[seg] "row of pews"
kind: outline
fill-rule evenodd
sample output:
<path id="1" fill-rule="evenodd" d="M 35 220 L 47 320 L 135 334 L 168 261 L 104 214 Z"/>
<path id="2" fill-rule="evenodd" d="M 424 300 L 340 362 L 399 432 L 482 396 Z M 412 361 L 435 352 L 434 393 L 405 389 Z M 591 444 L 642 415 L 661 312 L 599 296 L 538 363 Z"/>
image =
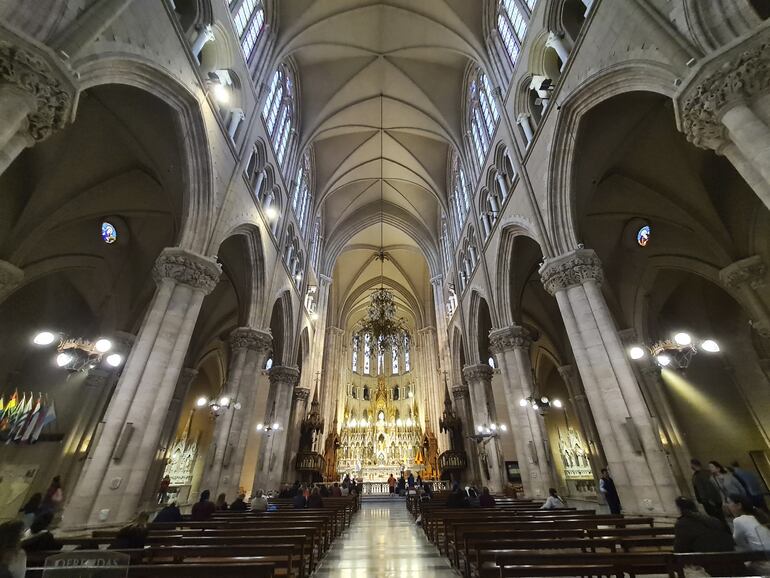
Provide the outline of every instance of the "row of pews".
<path id="1" fill-rule="evenodd" d="M 596 514 L 594 510 L 579 510 L 572 508 L 557 510 L 541 510 L 542 501 L 496 497 L 495 508 L 447 508 L 447 493 L 435 494 L 432 501 L 419 503 L 419 508 L 412 507 L 413 515 L 419 512 L 424 533 L 466 578 L 605 576 L 616 577 L 654 575 L 676 578 L 684 577 L 684 567 L 699 566 L 706 568 L 712 576 L 744 576 L 753 574 L 744 566 L 746 562 L 764 560 L 763 553 L 674 554 L 674 530 L 673 526 L 656 526 L 651 517 Z"/>
<path id="2" fill-rule="evenodd" d="M 278 576 L 292 578 L 306 578 L 312 573 L 321 558 L 350 523 L 358 506 L 357 497 L 324 498 L 324 508 L 295 510 L 290 500 L 270 500 L 269 512 L 216 512 L 210 521 L 194 522 L 187 518 L 181 523 L 151 523 L 145 547 L 141 549 L 109 550 L 129 555 L 130 563 L 125 570 L 130 578 L 169 577 L 189 578 L 218 576 L 232 578 L 257 578 Z M 117 530 L 94 530 L 89 537 L 57 538 L 66 550 L 77 550 L 77 554 L 87 555 L 106 550 L 115 538 Z M 61 552 L 28 552 L 27 578 L 42 577 L 45 558 Z M 57 576 L 57 570 L 45 567 L 46 576 Z M 71 568 L 61 568 L 61 574 L 72 572 Z"/>

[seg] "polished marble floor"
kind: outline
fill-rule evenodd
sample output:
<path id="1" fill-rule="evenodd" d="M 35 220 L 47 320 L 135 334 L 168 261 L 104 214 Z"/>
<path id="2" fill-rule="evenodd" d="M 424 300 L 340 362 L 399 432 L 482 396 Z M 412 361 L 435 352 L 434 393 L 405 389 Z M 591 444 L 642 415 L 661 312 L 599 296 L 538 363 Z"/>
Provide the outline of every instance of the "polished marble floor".
<path id="1" fill-rule="evenodd" d="M 448 562 L 426 538 L 421 528 L 414 524 L 414 519 L 407 511 L 403 499 L 395 498 L 391 501 L 387 500 L 365 503 L 344 535 L 338 538 L 314 574 L 312 578 L 382 578 L 399 577 L 422 578 L 454 578 L 461 575 L 450 567 Z"/>

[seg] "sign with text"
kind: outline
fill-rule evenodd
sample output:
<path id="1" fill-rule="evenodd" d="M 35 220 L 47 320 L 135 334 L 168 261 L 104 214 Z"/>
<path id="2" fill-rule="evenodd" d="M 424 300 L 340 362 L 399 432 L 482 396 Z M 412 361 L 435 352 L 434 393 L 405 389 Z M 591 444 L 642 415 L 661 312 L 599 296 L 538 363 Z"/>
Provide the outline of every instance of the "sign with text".
<path id="1" fill-rule="evenodd" d="M 128 566 L 130 562 L 130 555 L 116 552 L 95 550 L 91 551 L 75 550 L 76 551 L 65 552 L 50 556 L 45 559 L 43 578 L 125 578 L 128 574 Z"/>

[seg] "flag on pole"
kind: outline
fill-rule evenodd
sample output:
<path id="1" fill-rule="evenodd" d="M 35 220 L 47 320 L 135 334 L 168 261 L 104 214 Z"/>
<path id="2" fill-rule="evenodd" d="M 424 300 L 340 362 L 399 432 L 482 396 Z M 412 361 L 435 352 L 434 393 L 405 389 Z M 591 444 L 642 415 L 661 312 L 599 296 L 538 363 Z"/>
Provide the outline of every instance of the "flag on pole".
<path id="1" fill-rule="evenodd" d="M 2 418 L 0 418 L 0 432 L 6 432 L 10 426 L 11 419 L 13 416 L 14 411 L 18 403 L 18 390 L 16 390 L 5 406 L 5 409 L 3 413 Z"/>
<path id="2" fill-rule="evenodd" d="M 25 392 L 21 403 L 18 408 L 14 417 L 14 422 L 10 432 L 8 441 L 17 440 L 17 434 L 22 430 L 30 415 L 32 410 L 32 404 L 33 396 L 31 393 L 28 398 Z"/>
<path id="3" fill-rule="evenodd" d="M 37 401 L 27 422 L 23 428 L 18 433 L 15 441 L 28 442 L 37 422 L 41 418 L 42 412 L 42 395 L 39 394 Z"/>
<path id="4" fill-rule="evenodd" d="M 38 439 L 44 427 L 45 427 L 56 420 L 56 413 L 53 399 L 50 404 L 45 409 L 45 413 L 39 418 L 31 435 L 30 439 L 30 443 L 35 443 Z"/>

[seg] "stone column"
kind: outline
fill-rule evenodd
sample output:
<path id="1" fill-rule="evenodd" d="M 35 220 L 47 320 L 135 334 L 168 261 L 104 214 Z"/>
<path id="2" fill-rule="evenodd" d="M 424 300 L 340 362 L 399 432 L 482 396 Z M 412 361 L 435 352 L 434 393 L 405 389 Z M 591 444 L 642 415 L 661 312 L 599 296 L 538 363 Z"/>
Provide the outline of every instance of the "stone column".
<path id="1" fill-rule="evenodd" d="M 160 439 L 155 458 L 150 468 L 142 501 L 149 506 L 155 505 L 157 501 L 159 483 L 162 478 L 168 458 L 168 453 L 174 441 L 174 435 L 177 429 L 183 402 L 187 395 L 190 386 L 198 371 L 191 368 L 183 368 L 179 375 L 174 393 L 168 408 L 167 414 L 163 422 Z"/>
<path id="2" fill-rule="evenodd" d="M 525 135 L 527 147 L 531 143 L 534 137 L 534 133 L 530 119 L 530 116 L 527 114 L 522 114 L 517 118 L 517 122 L 521 127 Z"/>
<path id="3" fill-rule="evenodd" d="M 713 150 L 728 157 L 766 206 L 770 209 L 770 119 L 766 116 L 767 104 L 763 110 L 761 102 L 770 96 L 770 42 L 766 26 L 764 31 L 749 37 L 739 44 L 730 46 L 703 62 L 699 69 L 682 89 L 676 100 L 679 125 L 689 141 L 699 147 Z"/>
<path id="4" fill-rule="evenodd" d="M 295 472 L 294 463 L 298 450 L 299 436 L 301 424 L 308 411 L 308 401 L 310 396 L 311 390 L 305 387 L 296 386 L 293 390 L 290 423 L 288 430 L 287 441 L 287 447 L 284 470 L 287 474 Z"/>
<path id="5" fill-rule="evenodd" d="M 202 487 L 211 491 L 215 496 L 223 491 L 231 500 L 238 489 L 245 446 L 241 452 L 240 459 L 232 459 L 239 448 L 243 431 L 252 420 L 256 383 L 264 356 L 269 350 L 272 341 L 268 333 L 247 327 L 238 327 L 230 335 L 230 360 L 226 384 L 219 395 L 230 397 L 230 407 L 224 408 L 216 420 L 213 437 L 206 463 L 206 468 Z"/>
<path id="6" fill-rule="evenodd" d="M 277 423 L 279 427 L 272 430 L 262 442 L 253 485 L 253 490 L 260 489 L 267 490 L 278 489 L 285 473 L 283 469 L 286 446 L 286 435 L 287 429 L 290 425 L 290 417 L 293 390 L 299 379 L 300 374 L 298 368 L 285 366 L 273 366 L 269 373 L 270 388 L 264 423 Z"/>
<path id="7" fill-rule="evenodd" d="M 97 39 L 131 4 L 134 0 L 96 0 L 66 29 L 54 39 L 53 44 L 58 51 L 62 52 L 70 59 L 74 60 L 86 47 Z"/>
<path id="8" fill-rule="evenodd" d="M 470 393 L 473 422 L 473 428 L 468 435 L 475 435 L 478 427 L 486 427 L 497 421 L 491 382 L 493 371 L 489 365 L 483 364 L 463 367 L 463 374 L 467 382 Z M 506 480 L 503 469 L 502 453 L 499 446 L 499 440 L 495 437 L 477 443 L 482 483 L 490 488 L 494 492 L 502 491 Z"/>
<path id="9" fill-rule="evenodd" d="M 327 327 L 326 334 L 321 378 L 322 386 L 322 413 L 325 424 L 331 424 L 337 420 L 337 398 L 339 394 L 340 364 L 348 360 L 342 360 L 342 349 L 345 332 L 337 327 Z M 326 430 L 326 436 L 335 434 L 330 430 Z"/>
<path id="10" fill-rule="evenodd" d="M 4 28 L 0 28 L 0 173 L 1 175 L 25 148 L 45 139 L 68 122 L 73 112 L 76 90 L 71 73 L 49 48 L 31 42 Z"/>
<path id="11" fill-rule="evenodd" d="M 562 71 L 569 57 L 569 53 L 561 37 L 550 31 L 546 41 L 546 46 L 554 48 L 562 62 L 560 69 Z"/>
<path id="12" fill-rule="evenodd" d="M 482 480 L 482 476 L 480 471 L 476 444 L 472 441 L 471 437 L 474 433 L 474 428 L 473 415 L 471 405 L 469 388 L 463 385 L 452 387 L 452 395 L 454 400 L 455 410 L 462 423 L 463 431 L 464 448 L 468 462 L 468 470 L 466 473 L 467 481 Z"/>
<path id="13" fill-rule="evenodd" d="M 522 408 L 519 400 L 528 398 L 534 394 L 530 350 L 532 339 L 530 332 L 524 327 L 513 325 L 506 328 L 493 330 L 490 334 L 492 347 L 500 362 L 505 399 L 515 443 L 525 494 L 532 497 L 545 498 L 550 487 L 555 487 L 550 460 L 550 450 L 542 416 L 528 405 Z"/>
<path id="14" fill-rule="evenodd" d="M 22 283 L 24 276 L 24 272 L 14 265 L 6 261 L 0 260 L 0 303 L 15 290 Z M 2 96 L 0 96 L 0 103 L 2 100 Z"/>
<path id="15" fill-rule="evenodd" d="M 677 484 L 666 457 L 660 446 L 658 436 L 600 287 L 603 277 L 601 263 L 593 250 L 579 249 L 572 252 L 546 260 L 540 271 L 545 290 L 556 297 L 606 456 L 607 462 L 618 489 L 624 510 L 629 513 L 642 514 L 676 515 L 674 500 L 678 494 Z"/>
<path id="16" fill-rule="evenodd" d="M 202 28 L 201 28 L 198 35 L 192 44 L 191 51 L 200 64 L 200 54 L 204 46 L 209 42 L 214 40 L 215 36 L 210 25 L 206 25 Z"/>
<path id="17" fill-rule="evenodd" d="M 720 279 L 727 291 L 731 294 L 743 305 L 751 319 L 752 328 L 764 338 L 770 338 L 770 314 L 767 303 L 763 298 L 767 295 L 766 287 L 767 269 L 760 255 L 754 256 L 739 260 L 720 270 Z"/>
<path id="18" fill-rule="evenodd" d="M 159 444 L 161 433 L 203 299 L 217 284 L 221 270 L 215 259 L 192 253 L 180 248 L 166 248 L 159 256 L 153 271 L 157 289 L 104 418 L 101 436 L 81 475 L 65 513 L 65 522 L 70 526 L 101 522 L 118 523 L 131 519 L 139 509 L 142 493 Z"/>

